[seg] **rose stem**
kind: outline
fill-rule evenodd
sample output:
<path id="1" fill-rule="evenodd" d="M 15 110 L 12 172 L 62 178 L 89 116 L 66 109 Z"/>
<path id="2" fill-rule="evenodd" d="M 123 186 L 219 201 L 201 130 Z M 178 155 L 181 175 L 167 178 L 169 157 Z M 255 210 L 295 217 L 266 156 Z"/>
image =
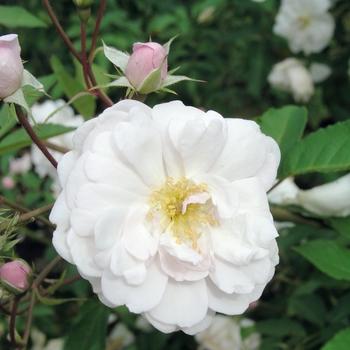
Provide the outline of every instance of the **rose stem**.
<path id="1" fill-rule="evenodd" d="M 23 112 L 21 107 L 19 105 L 15 104 L 16 113 L 18 118 L 19 122 L 24 128 L 33 141 L 38 147 L 42 152 L 55 168 L 57 168 L 57 161 L 55 160 L 47 149 L 39 138 L 35 133 L 32 128 Z"/>
<path id="2" fill-rule="evenodd" d="M 82 61 L 81 57 L 80 55 L 73 45 L 63 29 L 60 24 L 52 9 L 50 5 L 49 0 L 43 0 L 43 4 L 47 12 L 50 17 L 52 22 L 56 28 L 61 37 L 75 57 L 76 57 L 81 64 Z"/>

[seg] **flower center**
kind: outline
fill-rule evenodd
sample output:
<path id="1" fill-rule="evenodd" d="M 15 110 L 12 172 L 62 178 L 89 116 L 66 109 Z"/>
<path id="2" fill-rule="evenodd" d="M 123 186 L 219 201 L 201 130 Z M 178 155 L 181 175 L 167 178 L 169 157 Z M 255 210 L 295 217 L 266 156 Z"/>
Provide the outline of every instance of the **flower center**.
<path id="1" fill-rule="evenodd" d="M 310 17 L 306 15 L 304 16 L 299 16 L 297 20 L 297 22 L 300 28 L 303 29 L 307 27 L 309 25 L 310 21 Z"/>
<path id="2" fill-rule="evenodd" d="M 165 186 L 159 190 L 155 190 L 150 198 L 151 208 L 148 214 L 149 218 L 154 219 L 154 211 L 156 211 L 160 217 L 161 224 L 163 225 L 164 230 L 171 225 L 173 235 L 176 239 L 176 243 L 180 244 L 184 243 L 201 253 L 201 251 L 198 247 L 197 241 L 201 236 L 203 227 L 208 224 L 212 226 L 219 224 L 208 211 L 212 207 L 209 194 L 207 191 L 207 184 L 203 183 L 196 185 L 183 176 L 179 181 L 175 183 L 173 178 L 169 177 L 165 182 Z"/>

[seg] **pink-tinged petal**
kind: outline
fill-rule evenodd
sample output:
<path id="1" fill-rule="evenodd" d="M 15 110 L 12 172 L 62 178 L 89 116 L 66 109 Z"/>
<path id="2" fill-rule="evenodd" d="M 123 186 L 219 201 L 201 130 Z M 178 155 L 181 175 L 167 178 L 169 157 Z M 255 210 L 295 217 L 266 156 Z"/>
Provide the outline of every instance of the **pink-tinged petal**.
<path id="1" fill-rule="evenodd" d="M 136 207 L 131 208 L 126 218 L 123 231 L 124 245 L 127 251 L 135 257 L 140 260 L 145 261 L 156 254 L 158 247 L 158 243 L 151 235 L 149 229 L 145 225 L 145 221 L 149 207 L 148 205 L 144 206 L 134 206 Z"/>
<path id="2" fill-rule="evenodd" d="M 250 303 L 257 300 L 261 295 L 265 285 L 256 285 L 255 289 L 251 293 L 247 294 L 239 294 L 235 293 L 231 294 L 228 294 L 222 291 L 208 278 L 206 280 L 207 285 L 207 289 L 209 301 L 209 308 L 217 312 L 223 313 L 229 315 L 239 315 L 243 313 L 248 307 Z"/>
<path id="3" fill-rule="evenodd" d="M 205 317 L 202 321 L 195 325 L 191 327 L 185 327 L 182 329 L 184 333 L 188 334 L 189 335 L 194 335 L 198 333 L 203 331 L 209 327 L 212 322 L 215 315 L 216 314 L 214 310 L 208 309 L 207 315 Z"/>
<path id="4" fill-rule="evenodd" d="M 264 216 L 272 222 L 272 216 L 270 212 L 268 203 L 267 196 L 262 183 L 259 178 L 249 178 L 241 180 L 235 181 L 232 184 L 236 189 L 238 193 L 240 203 L 239 208 L 235 215 L 249 213 L 253 215 Z"/>
<path id="5" fill-rule="evenodd" d="M 176 237 L 174 237 L 172 228 L 173 226 L 171 223 L 166 230 L 160 238 L 160 245 L 171 255 L 180 261 L 196 266 L 203 261 L 203 256 L 195 250 L 188 246 L 184 243 L 178 244 Z"/>
<path id="6" fill-rule="evenodd" d="M 147 268 L 147 276 L 144 282 L 140 285 L 135 286 L 127 284 L 125 278 L 118 278 L 109 270 L 105 270 L 102 277 L 102 289 L 107 300 L 115 306 L 126 305 L 131 312 L 137 313 L 146 312 L 152 309 L 157 305 L 158 305 L 164 293 L 168 281 L 168 277 L 161 269 L 158 259 L 154 259 L 152 263 Z"/>
<path id="7" fill-rule="evenodd" d="M 161 301 L 157 306 L 151 309 L 148 313 L 153 319 L 158 321 L 158 322 L 170 325 L 177 325 L 180 327 L 191 327 L 199 323 L 206 317 L 208 308 L 208 298 L 206 284 L 203 279 L 195 282 L 188 282 L 184 281 L 180 283 L 177 282 L 172 279 L 169 279 Z"/>
<path id="8" fill-rule="evenodd" d="M 188 120 L 184 126 L 181 136 L 180 143 L 180 152 L 183 158 L 185 171 L 186 176 L 190 178 L 196 175 L 206 173 L 217 160 L 226 143 L 227 135 L 225 134 L 224 119 L 214 119 L 210 121 L 209 125 L 205 125 L 204 120 L 200 119 L 196 119 L 194 120 Z"/>
<path id="9" fill-rule="evenodd" d="M 266 158 L 266 147 L 265 140 L 266 136 L 261 133 L 259 127 L 255 122 L 246 120 L 225 118 L 228 128 L 227 141 L 224 148 L 221 153 L 216 162 L 212 167 L 209 172 L 214 173 L 223 177 L 230 181 L 247 178 L 253 176 L 261 169 L 265 162 Z"/>
<path id="10" fill-rule="evenodd" d="M 73 259 L 70 253 L 69 247 L 67 243 L 67 236 L 70 229 L 70 225 L 69 218 L 70 211 L 66 204 L 65 194 L 64 190 L 58 197 L 52 210 L 49 217 L 51 222 L 57 225 L 57 227 L 53 235 L 53 244 L 56 250 L 60 256 L 69 262 L 73 264 Z"/>
<path id="11" fill-rule="evenodd" d="M 195 266 L 194 265 L 183 262 L 169 254 L 164 247 L 160 247 L 159 252 L 160 260 L 162 268 L 166 274 L 173 278 L 177 281 L 196 281 L 204 278 L 208 275 L 212 262 L 211 257 L 207 255 L 203 256 L 203 261 Z"/>
<path id="12" fill-rule="evenodd" d="M 236 188 L 228 181 L 224 178 L 213 174 L 204 174 L 202 175 L 198 175 L 192 178 L 192 179 L 198 186 L 201 182 L 207 184 L 208 186 L 207 190 L 211 196 L 212 201 L 214 205 L 217 209 L 221 218 L 228 218 L 233 216 L 238 209 L 239 205 L 239 197 Z"/>
<path id="13" fill-rule="evenodd" d="M 70 251 L 74 261 L 74 264 L 77 265 L 78 270 L 83 274 L 88 276 L 99 277 L 102 275 L 102 269 L 94 263 L 93 256 L 98 253 L 98 251 L 95 246 L 94 239 L 93 237 L 85 237 L 83 238 L 76 234 L 72 228 L 68 233 L 67 242 L 70 248 Z"/>
<path id="14" fill-rule="evenodd" d="M 145 114 L 140 109 L 135 107 L 129 113 L 129 122 L 118 122 L 114 130 L 115 143 L 122 153 L 130 163 L 137 171 L 147 185 L 151 185 L 158 187 L 164 182 L 165 178 L 163 167 L 161 140 L 159 133 L 155 126 L 154 122 Z"/>

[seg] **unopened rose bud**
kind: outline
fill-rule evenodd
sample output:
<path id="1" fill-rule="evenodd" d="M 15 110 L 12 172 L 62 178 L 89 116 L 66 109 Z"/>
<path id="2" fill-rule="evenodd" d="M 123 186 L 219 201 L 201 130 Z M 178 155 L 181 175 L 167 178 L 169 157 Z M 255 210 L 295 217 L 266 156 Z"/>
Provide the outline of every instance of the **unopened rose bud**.
<path id="1" fill-rule="evenodd" d="M 20 88 L 23 76 L 23 70 L 24 70 L 21 58 L 20 57 L 20 52 L 21 50 L 19 44 L 18 39 L 16 34 L 7 34 L 9 35 L 0 36 L 0 100 L 11 95 L 18 89 Z"/>
<path id="2" fill-rule="evenodd" d="M 77 7 L 82 8 L 90 7 L 93 4 L 94 0 L 73 0 L 73 2 Z"/>
<path id="3" fill-rule="evenodd" d="M 133 47 L 133 53 L 130 57 L 125 69 L 125 75 L 136 91 L 142 94 L 147 94 L 157 90 L 167 75 L 167 55 L 165 49 L 160 44 L 152 42 L 146 43 L 135 43 Z"/>
<path id="4" fill-rule="evenodd" d="M 13 189 L 15 187 L 15 183 L 12 177 L 8 176 L 5 176 L 1 181 L 3 187 L 7 189 Z"/>
<path id="5" fill-rule="evenodd" d="M 3 265 L 0 270 L 0 278 L 3 288 L 9 291 L 10 293 L 18 295 L 26 291 L 29 287 L 31 283 L 32 276 L 32 272 L 30 266 L 23 261 L 18 260 L 14 260 Z"/>

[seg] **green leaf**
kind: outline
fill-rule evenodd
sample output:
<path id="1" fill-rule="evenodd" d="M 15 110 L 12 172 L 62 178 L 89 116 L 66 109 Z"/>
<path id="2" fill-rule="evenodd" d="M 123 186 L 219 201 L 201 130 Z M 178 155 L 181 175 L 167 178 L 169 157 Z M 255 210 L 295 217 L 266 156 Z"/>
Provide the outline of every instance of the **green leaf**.
<path id="1" fill-rule="evenodd" d="M 63 89 L 64 92 L 69 99 L 71 99 L 78 94 L 82 92 L 86 92 L 86 88 L 80 83 L 79 79 L 74 78 L 66 71 L 64 67 L 56 56 L 52 56 L 50 61 L 52 68 L 57 75 L 59 83 Z M 85 95 L 73 101 L 73 105 L 78 112 L 86 119 L 88 119 L 94 116 L 96 105 L 95 96 L 91 95 Z"/>
<path id="2" fill-rule="evenodd" d="M 299 142 L 296 145 L 287 155 L 280 167 L 279 172 L 280 176 L 284 177 L 295 174 L 303 174 L 309 172 L 330 172 L 341 171 L 350 169 L 350 120 L 347 120 L 317 131 L 309 135 Z"/>
<path id="3" fill-rule="evenodd" d="M 24 129 L 20 129 L 10 134 L 3 138 L 3 139 L 0 143 L 0 155 L 4 154 L 8 152 L 26 147 L 32 144 L 33 142 Z M 61 125 L 49 124 L 41 125 L 39 124 L 40 131 L 35 128 L 32 130 L 38 135 L 41 140 L 45 140 L 49 138 L 63 134 L 72 131 L 76 129 L 75 127 L 66 127 Z"/>
<path id="4" fill-rule="evenodd" d="M 262 115 L 262 117 L 258 120 L 262 132 L 267 135 L 275 139 L 279 146 L 281 151 L 281 161 L 283 161 L 287 154 L 294 146 L 300 140 L 307 122 L 307 111 L 305 107 L 290 106 L 286 106 L 280 109 L 270 109 Z"/>
<path id="5" fill-rule="evenodd" d="M 348 217 L 336 218 L 331 218 L 327 220 L 326 221 L 328 225 L 344 236 L 348 238 L 350 238 L 350 216 L 346 216 Z"/>
<path id="6" fill-rule="evenodd" d="M 334 279 L 350 281 L 350 250 L 343 247 L 339 245 L 332 240 L 326 240 L 320 239 L 311 241 L 302 246 L 292 248 L 297 252 L 312 263 L 319 269 L 326 274 Z"/>
<path id="7" fill-rule="evenodd" d="M 1 108 L 0 111 L 0 139 L 6 135 L 17 123 L 18 122 L 14 119 L 16 118 L 11 118 L 7 111 L 5 103 Z"/>
<path id="8" fill-rule="evenodd" d="M 79 313 L 79 317 L 75 325 L 71 328 L 64 346 L 64 350 L 70 350 L 74 349 L 79 350 L 87 349 L 92 350 L 96 350 L 105 349 L 105 345 L 107 328 L 107 324 L 109 313 L 109 309 L 100 302 L 98 301 L 89 301 L 84 303 Z"/>
<path id="9" fill-rule="evenodd" d="M 322 350 L 347 350 L 349 349 L 350 339 L 350 328 L 347 328 L 339 332 L 328 342 L 320 349 Z"/>
<path id="10" fill-rule="evenodd" d="M 47 24 L 23 8 L 18 6 L 0 6 L 0 25 L 11 28 L 20 27 L 28 27 L 32 28 L 39 27 L 47 27 Z"/>
<path id="11" fill-rule="evenodd" d="M 298 323 L 289 319 L 274 319 L 270 319 L 265 321 L 258 322 L 255 326 L 256 330 L 264 335 L 268 335 L 276 337 L 276 338 L 288 336 L 301 337 L 305 336 L 305 332 L 302 326 Z"/>

